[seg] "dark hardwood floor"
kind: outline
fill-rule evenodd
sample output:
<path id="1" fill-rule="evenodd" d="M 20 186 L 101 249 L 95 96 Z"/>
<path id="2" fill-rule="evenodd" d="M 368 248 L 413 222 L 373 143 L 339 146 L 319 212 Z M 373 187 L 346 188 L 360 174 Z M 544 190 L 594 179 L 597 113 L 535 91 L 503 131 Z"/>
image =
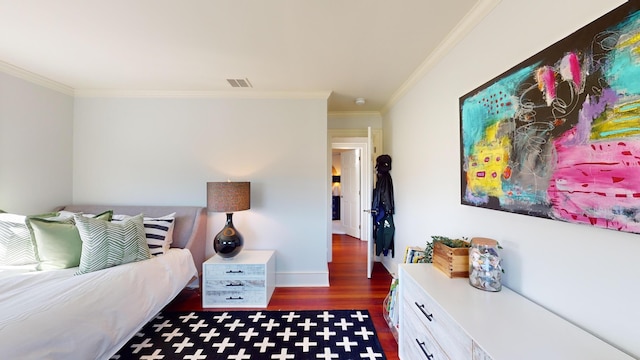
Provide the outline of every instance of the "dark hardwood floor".
<path id="1" fill-rule="evenodd" d="M 366 261 L 367 243 L 355 238 L 345 235 L 339 235 L 333 234 L 333 260 L 329 265 L 329 287 L 280 287 L 276 288 L 267 309 L 272 310 L 314 310 L 367 309 L 372 316 L 378 336 L 388 360 L 398 359 L 397 343 L 383 316 L 383 301 L 387 294 L 391 283 L 392 277 L 383 265 L 375 262 L 372 278 L 368 279 L 366 275 L 367 266 Z M 204 310 L 216 311 L 233 309 L 208 308 L 203 309 L 199 290 L 184 290 L 172 303 L 167 306 L 167 310 L 199 311 Z"/>

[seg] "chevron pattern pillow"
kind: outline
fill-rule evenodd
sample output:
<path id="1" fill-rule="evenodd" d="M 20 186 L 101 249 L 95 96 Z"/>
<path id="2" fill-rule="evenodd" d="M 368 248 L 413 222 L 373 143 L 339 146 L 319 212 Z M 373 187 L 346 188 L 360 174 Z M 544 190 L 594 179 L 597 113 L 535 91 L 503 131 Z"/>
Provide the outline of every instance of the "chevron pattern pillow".
<path id="1" fill-rule="evenodd" d="M 57 215 L 57 213 L 51 213 L 29 216 L 7 213 L 0 210 L 0 265 L 24 265 L 37 263 L 35 245 L 32 239 L 31 233 L 26 220 L 31 217 L 44 218 L 52 217 Z"/>
<path id="2" fill-rule="evenodd" d="M 74 220 L 74 213 L 64 212 L 61 211 L 58 217 L 52 218 L 28 218 L 27 223 L 31 231 L 36 250 L 36 256 L 39 261 L 37 268 L 39 270 L 50 270 L 61 269 L 79 266 L 82 246 L 82 242 Z M 109 210 L 94 216 L 85 215 L 83 216 L 109 221 L 113 215 L 113 211 Z"/>
<path id="3" fill-rule="evenodd" d="M 26 225 L 26 216 L 6 213 L 0 213 L 0 265 L 22 265 L 36 262 L 33 244 L 31 240 L 30 233 Z"/>
<path id="4" fill-rule="evenodd" d="M 142 214 L 129 218 L 117 223 L 91 218 L 75 214 L 74 218 L 82 241 L 82 251 L 77 275 L 99 270 L 123 264 L 147 259 L 151 257 L 146 240 Z"/>

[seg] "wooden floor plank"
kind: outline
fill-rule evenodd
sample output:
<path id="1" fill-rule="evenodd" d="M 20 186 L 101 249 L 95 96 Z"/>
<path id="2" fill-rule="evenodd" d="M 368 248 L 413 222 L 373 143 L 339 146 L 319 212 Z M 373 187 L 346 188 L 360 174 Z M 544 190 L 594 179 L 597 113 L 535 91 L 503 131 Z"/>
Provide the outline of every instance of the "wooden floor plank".
<path id="1" fill-rule="evenodd" d="M 329 287 L 277 287 L 268 306 L 267 310 L 319 310 L 368 309 L 372 317 L 378 336 L 388 360 L 398 360 L 397 343 L 383 316 L 383 301 L 388 292 L 392 277 L 381 263 L 375 263 L 372 278 L 368 279 L 366 275 L 367 267 L 367 243 L 347 235 L 333 234 L 333 260 L 329 265 Z M 172 303 L 167 306 L 167 310 L 184 311 L 195 311 L 210 310 L 215 311 L 235 309 L 203 309 L 200 292 L 196 290 L 184 290 Z"/>

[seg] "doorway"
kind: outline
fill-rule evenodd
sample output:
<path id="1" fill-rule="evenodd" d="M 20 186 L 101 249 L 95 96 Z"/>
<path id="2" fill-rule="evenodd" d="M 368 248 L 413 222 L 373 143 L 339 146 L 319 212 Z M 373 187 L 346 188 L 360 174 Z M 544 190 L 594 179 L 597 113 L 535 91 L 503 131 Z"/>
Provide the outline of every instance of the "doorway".
<path id="1" fill-rule="evenodd" d="M 362 156 L 360 148 L 333 148 L 332 154 L 332 234 L 346 234 L 358 239 L 362 238 L 362 230 L 361 211 L 363 207 L 361 196 L 362 191 L 361 176 L 362 169 L 360 164 Z"/>
<path id="2" fill-rule="evenodd" d="M 367 242 L 367 277 L 371 278 L 374 263 L 377 259 L 374 253 L 373 228 L 373 221 L 370 210 L 371 208 L 371 200 L 374 186 L 373 161 L 382 151 L 382 130 L 368 127 L 357 129 L 329 129 L 328 134 L 328 149 L 327 153 L 328 161 L 328 175 L 332 176 L 331 162 L 332 164 L 332 155 L 334 150 L 354 150 L 358 149 L 360 152 L 360 189 L 359 193 L 360 199 L 360 236 L 357 238 Z M 327 250 L 327 256 L 328 262 L 332 262 L 333 257 L 332 230 L 332 222 L 330 217 L 327 222 L 328 229 Z M 330 189 L 327 200 L 331 203 L 331 190 Z M 328 189 L 332 188 L 330 185 Z"/>
<path id="3" fill-rule="evenodd" d="M 334 139 L 332 146 L 332 153 L 337 155 L 340 168 L 339 172 L 340 180 L 339 186 L 340 206 L 340 223 L 343 228 L 337 230 L 342 230 L 349 235 L 364 241 L 368 241 L 368 235 L 364 228 L 364 215 L 369 216 L 369 214 L 364 212 L 370 209 L 370 205 L 371 197 L 366 182 L 365 172 L 369 170 L 369 167 L 363 159 L 363 155 L 366 151 L 366 138 L 350 138 L 346 139 Z"/>
<path id="4" fill-rule="evenodd" d="M 373 177 L 371 156 L 371 132 L 369 128 L 367 138 L 332 138 L 331 149 L 340 153 L 341 169 L 341 204 L 340 209 L 342 218 L 341 223 L 344 227 L 346 233 L 367 243 L 367 277 L 371 278 L 374 260 L 372 232 L 371 201 L 373 186 L 372 181 Z M 329 244 L 329 251 L 332 251 L 332 244 Z"/>

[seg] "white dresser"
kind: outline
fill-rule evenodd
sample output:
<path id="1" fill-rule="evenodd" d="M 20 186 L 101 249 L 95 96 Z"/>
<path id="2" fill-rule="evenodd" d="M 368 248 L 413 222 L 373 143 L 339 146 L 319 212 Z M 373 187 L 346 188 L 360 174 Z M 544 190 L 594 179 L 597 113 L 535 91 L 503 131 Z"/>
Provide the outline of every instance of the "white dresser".
<path id="1" fill-rule="evenodd" d="M 267 306 L 275 288 L 275 255 L 273 250 L 243 250 L 236 256 L 230 259 L 214 256 L 203 263 L 203 276 L 202 303 L 203 308 L 214 307 L 230 308 L 235 307 L 267 307 Z"/>
<path id="2" fill-rule="evenodd" d="M 404 360 L 439 360 L 443 359 L 504 360 L 549 359 L 568 360 L 595 360 L 634 359 L 624 353 L 556 315 L 505 287 L 499 292 L 486 292 L 470 286 L 467 278 L 449 278 L 429 264 L 400 264 L 399 269 L 399 303 L 400 309 L 399 332 L 399 357 Z"/>

